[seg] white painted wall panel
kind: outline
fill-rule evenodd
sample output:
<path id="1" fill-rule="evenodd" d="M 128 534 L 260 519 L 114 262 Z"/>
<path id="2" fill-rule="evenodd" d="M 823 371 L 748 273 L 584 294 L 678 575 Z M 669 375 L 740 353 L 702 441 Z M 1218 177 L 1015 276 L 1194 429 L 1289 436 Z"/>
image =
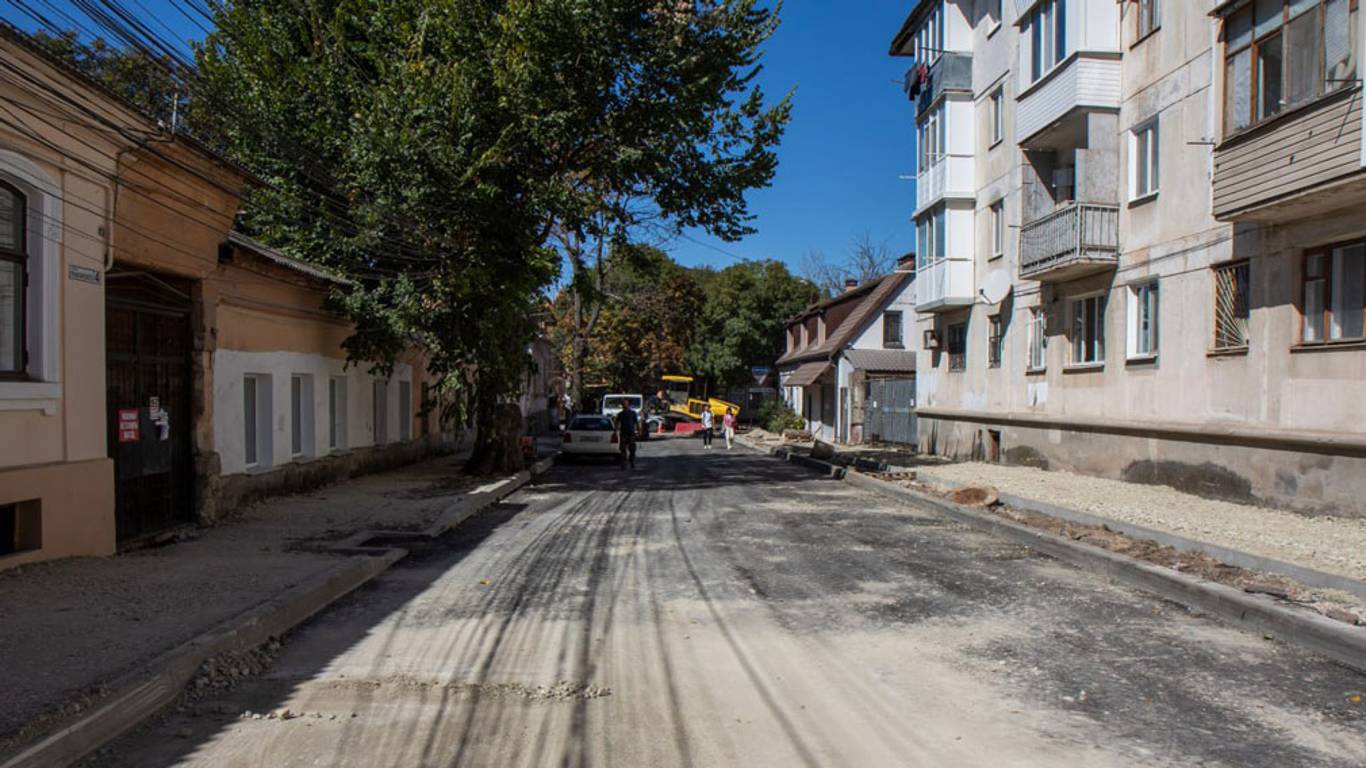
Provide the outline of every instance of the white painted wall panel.
<path id="1" fill-rule="evenodd" d="M 1121 74 L 1119 60 L 1112 58 L 1094 58 L 1079 54 L 1018 100 L 1016 119 L 1016 142 L 1023 142 L 1077 107 L 1119 109 Z"/>

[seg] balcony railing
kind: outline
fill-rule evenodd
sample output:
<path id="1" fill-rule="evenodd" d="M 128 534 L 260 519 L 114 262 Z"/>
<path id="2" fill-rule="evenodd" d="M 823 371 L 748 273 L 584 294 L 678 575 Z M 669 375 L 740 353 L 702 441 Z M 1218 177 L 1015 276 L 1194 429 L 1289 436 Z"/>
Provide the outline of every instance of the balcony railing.
<path id="1" fill-rule="evenodd" d="M 1067 280 L 1116 266 L 1118 256 L 1118 205 L 1071 202 L 1065 207 L 1026 224 L 1021 228 L 1019 266 L 1020 278 L 1048 281 Z"/>
<path id="2" fill-rule="evenodd" d="M 918 174 L 916 188 L 916 210 L 920 211 L 934 202 L 947 196 L 972 198 L 973 194 L 973 159 L 972 155 L 934 154 L 926 158 L 927 167 Z"/>

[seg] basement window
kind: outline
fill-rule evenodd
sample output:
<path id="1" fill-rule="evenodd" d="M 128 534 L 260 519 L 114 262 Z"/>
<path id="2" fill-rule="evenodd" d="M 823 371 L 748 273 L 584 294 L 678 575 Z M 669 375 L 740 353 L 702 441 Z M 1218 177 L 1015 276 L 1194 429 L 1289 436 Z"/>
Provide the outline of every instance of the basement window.
<path id="1" fill-rule="evenodd" d="M 41 501 L 36 499 L 22 502 L 0 505 L 0 556 L 4 556 L 41 549 Z"/>

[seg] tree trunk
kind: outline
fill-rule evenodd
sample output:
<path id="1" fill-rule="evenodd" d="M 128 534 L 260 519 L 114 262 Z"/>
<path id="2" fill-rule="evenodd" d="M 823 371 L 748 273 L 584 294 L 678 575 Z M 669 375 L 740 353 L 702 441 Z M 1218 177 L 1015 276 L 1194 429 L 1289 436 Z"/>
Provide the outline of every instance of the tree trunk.
<path id="1" fill-rule="evenodd" d="M 521 449 L 521 439 L 526 430 L 520 409 L 515 403 L 500 402 L 501 398 L 487 387 L 480 385 L 476 392 L 474 409 L 476 433 L 473 450 L 464 468 L 465 472 L 476 475 L 506 475 L 525 469 L 525 463 Z"/>

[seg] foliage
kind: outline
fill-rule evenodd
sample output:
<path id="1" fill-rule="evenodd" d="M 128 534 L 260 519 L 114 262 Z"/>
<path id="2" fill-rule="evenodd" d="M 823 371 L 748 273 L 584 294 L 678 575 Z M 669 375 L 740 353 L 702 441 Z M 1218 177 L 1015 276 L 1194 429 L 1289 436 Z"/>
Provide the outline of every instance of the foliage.
<path id="1" fill-rule="evenodd" d="M 183 114 L 189 93 L 174 80 L 169 71 L 169 62 L 153 60 L 145 55 L 117 47 L 98 37 L 85 44 L 74 29 L 55 35 L 39 29 L 29 38 L 33 43 L 87 77 L 103 86 L 148 115 L 171 127 Z"/>
<path id="2" fill-rule="evenodd" d="M 773 399 L 765 402 L 760 408 L 758 414 L 758 421 L 769 433 L 780 434 L 786 430 L 800 430 L 805 429 L 806 425 L 802 417 L 793 410 L 783 401 L 779 399 Z"/>
<path id="3" fill-rule="evenodd" d="M 694 375 L 704 376 L 723 386 L 743 385 L 750 380 L 752 365 L 773 365 L 784 350 L 785 321 L 817 299 L 817 289 L 808 281 L 792 275 L 780 261 L 743 261 L 716 273 L 706 290 L 706 301 L 697 325 L 696 341 L 690 354 L 690 361 Z"/>
<path id="4" fill-rule="evenodd" d="M 893 271 L 898 260 L 885 242 L 875 244 L 867 232 L 854 240 L 849 251 L 842 260 L 832 261 L 819 251 L 809 251 L 802 259 L 801 274 L 817 286 L 823 298 L 831 298 L 845 290 L 845 279 L 853 279 L 862 284 Z"/>

